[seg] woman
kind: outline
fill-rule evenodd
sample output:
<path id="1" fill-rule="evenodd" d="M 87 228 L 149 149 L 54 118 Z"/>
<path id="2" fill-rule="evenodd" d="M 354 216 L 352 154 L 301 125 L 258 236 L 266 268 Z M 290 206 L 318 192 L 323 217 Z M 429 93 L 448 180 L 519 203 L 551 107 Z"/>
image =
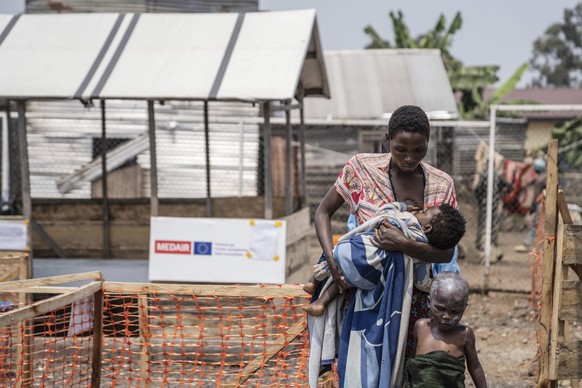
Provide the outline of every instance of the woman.
<path id="1" fill-rule="evenodd" d="M 355 216 L 359 225 L 374 216 L 379 208 L 390 202 L 411 202 L 421 205 L 424 209 L 446 203 L 456 208 L 457 204 L 453 180 L 448 174 L 422 162 L 427 152 L 430 133 L 430 124 L 424 111 L 416 106 L 406 105 L 397 109 L 390 118 L 386 136 L 391 152 L 386 154 L 358 154 L 351 158 L 343 169 L 333 187 L 329 190 L 316 211 L 314 221 L 317 235 L 334 280 L 343 288 L 348 288 L 333 257 L 333 244 L 331 226 L 331 216 L 346 202 Z M 430 245 L 408 239 L 395 227 L 386 222 L 376 232 L 376 245 L 388 251 L 402 252 L 414 258 L 433 263 L 446 263 L 451 261 L 455 249 L 441 250 Z M 364 371 L 348 359 L 356 345 L 352 343 L 356 337 L 345 334 L 350 330 L 357 331 L 357 325 L 362 323 L 353 312 L 357 309 L 353 297 L 348 306 L 342 329 L 338 361 L 338 371 L 341 385 L 368 384 L 370 371 Z M 414 289 L 410 313 L 409 332 L 406 354 L 412 356 L 412 329 L 418 318 L 428 317 L 428 294 Z M 391 383 L 381 378 L 372 379 L 387 386 Z M 385 373 L 380 370 L 371 372 L 381 376 Z M 360 332 L 366 331 L 362 327 Z"/>

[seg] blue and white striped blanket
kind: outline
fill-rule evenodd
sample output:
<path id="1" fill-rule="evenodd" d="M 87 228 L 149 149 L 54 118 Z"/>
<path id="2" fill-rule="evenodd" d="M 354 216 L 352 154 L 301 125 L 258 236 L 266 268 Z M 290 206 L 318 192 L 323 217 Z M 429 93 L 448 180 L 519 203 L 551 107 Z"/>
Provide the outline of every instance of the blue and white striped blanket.
<path id="1" fill-rule="evenodd" d="M 414 274 L 412 259 L 400 252 L 388 252 L 372 245 L 373 229 L 386 218 L 393 224 L 397 226 L 410 238 L 426 242 L 426 238 L 415 217 L 408 213 L 389 214 L 395 210 L 390 209 L 355 229 L 341 238 L 334 250 L 334 256 L 347 282 L 355 290 L 344 317 L 341 310 L 343 295 L 330 303 L 322 316 L 308 318 L 310 342 L 309 379 L 311 387 L 316 387 L 318 374 L 322 365 L 331 364 L 337 354 L 340 385 L 344 387 L 392 387 L 401 382 L 404 363 L 404 348 L 406 340 Z M 324 289 L 331 284 L 331 278 L 324 284 Z"/>

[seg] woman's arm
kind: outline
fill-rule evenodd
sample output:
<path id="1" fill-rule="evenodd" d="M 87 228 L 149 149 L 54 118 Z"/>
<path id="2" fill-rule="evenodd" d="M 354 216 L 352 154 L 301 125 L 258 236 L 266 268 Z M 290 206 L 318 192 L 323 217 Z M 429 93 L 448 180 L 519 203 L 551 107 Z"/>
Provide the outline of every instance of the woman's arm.
<path id="1" fill-rule="evenodd" d="M 379 227 L 375 229 L 375 238 L 371 241 L 378 247 L 390 251 L 399 251 L 417 259 L 427 262 L 434 263 L 445 263 L 450 262 L 454 254 L 454 247 L 446 250 L 439 249 L 427 243 L 419 242 L 406 237 L 399 228 L 385 221 Z"/>
<path id="2" fill-rule="evenodd" d="M 337 264 L 333 258 L 333 241 L 331 227 L 331 218 L 333 215 L 341 206 L 345 202 L 342 196 L 337 191 L 334 185 L 328 191 L 315 212 L 314 221 L 316 233 L 331 272 L 332 276 L 341 288 L 345 289 L 349 287 L 343 280 Z"/>

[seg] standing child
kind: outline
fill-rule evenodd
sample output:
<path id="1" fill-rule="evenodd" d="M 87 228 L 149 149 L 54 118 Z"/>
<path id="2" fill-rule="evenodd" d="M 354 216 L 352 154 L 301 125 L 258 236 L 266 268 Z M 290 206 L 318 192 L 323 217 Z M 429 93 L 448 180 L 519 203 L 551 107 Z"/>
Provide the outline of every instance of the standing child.
<path id="1" fill-rule="evenodd" d="M 406 387 L 423 388 L 421 387 L 444 388 L 464 387 L 465 365 L 466 360 L 468 370 L 476 387 L 481 388 L 487 387 L 486 379 L 476 351 L 474 331 L 469 327 L 459 323 L 467 305 L 469 289 L 468 283 L 461 275 L 451 272 L 441 272 L 433 280 L 430 295 L 430 318 L 421 319 L 416 322 L 414 329 L 415 351 L 414 357 L 408 360 L 405 371 Z"/>

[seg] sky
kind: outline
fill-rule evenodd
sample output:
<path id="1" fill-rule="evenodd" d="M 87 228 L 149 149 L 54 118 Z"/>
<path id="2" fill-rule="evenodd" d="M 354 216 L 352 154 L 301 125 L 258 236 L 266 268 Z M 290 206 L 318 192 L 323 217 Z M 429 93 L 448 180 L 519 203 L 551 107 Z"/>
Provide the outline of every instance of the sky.
<path id="1" fill-rule="evenodd" d="M 515 70 L 523 63 L 528 62 L 532 55 L 533 42 L 542 35 L 551 24 L 563 21 L 564 8 L 573 8 L 580 0 L 358 0 L 259 0 L 259 9 L 265 10 L 316 9 L 319 32 L 324 50 L 362 50 L 371 40 L 362 30 L 370 23 L 383 38 L 393 41 L 391 23 L 388 14 L 390 10 L 403 12 L 405 22 L 414 37 L 426 32 L 435 25 L 439 15 L 444 14 L 449 25 L 457 11 L 462 13 L 463 24 L 460 30 L 454 35 L 451 53 L 466 65 L 500 65 L 498 84 L 508 79 Z M 26 0 L 0 0 L 0 13 L 13 13 L 22 12 Z M 532 78 L 527 72 L 518 86 L 525 87 Z"/>
<path id="2" fill-rule="evenodd" d="M 433 28 L 439 16 L 444 13 L 448 26 L 457 12 L 461 12 L 463 23 L 461 28 L 453 37 L 451 53 L 465 65 L 500 65 L 498 85 L 509 78 L 514 71 L 523 63 L 528 62 L 532 55 L 533 42 L 542 35 L 551 24 L 563 22 L 564 9 L 568 8 L 572 9 L 580 0 L 400 0 L 259 0 L 259 9 L 266 10 L 316 9 L 317 21 L 322 44 L 324 50 L 354 50 L 363 49 L 371 40 L 363 31 L 364 27 L 371 24 L 380 36 L 393 42 L 392 26 L 388 14 L 391 10 L 396 12 L 401 9 L 410 33 L 415 37 Z M 517 87 L 526 87 L 531 78 L 530 74 L 525 74 Z"/>
<path id="3" fill-rule="evenodd" d="M 24 11 L 25 7 L 25 0 L 0 0 L 0 13 L 5 14 L 16 14 L 21 13 Z"/>

